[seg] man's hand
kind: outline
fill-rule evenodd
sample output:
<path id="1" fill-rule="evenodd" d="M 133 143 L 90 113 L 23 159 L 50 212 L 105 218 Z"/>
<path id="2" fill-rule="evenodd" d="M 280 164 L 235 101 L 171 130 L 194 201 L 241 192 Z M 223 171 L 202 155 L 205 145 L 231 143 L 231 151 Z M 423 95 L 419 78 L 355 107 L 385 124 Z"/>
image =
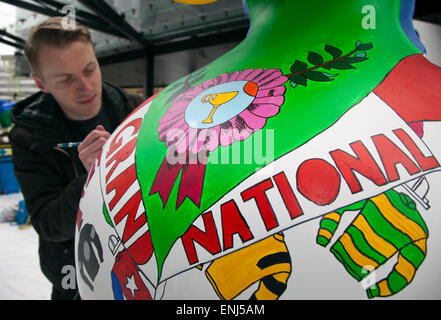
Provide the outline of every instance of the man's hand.
<path id="1" fill-rule="evenodd" d="M 110 136 L 110 133 L 105 130 L 103 126 L 99 125 L 94 130 L 90 132 L 78 147 L 79 157 L 83 165 L 88 172 L 101 149 L 107 140 Z"/>

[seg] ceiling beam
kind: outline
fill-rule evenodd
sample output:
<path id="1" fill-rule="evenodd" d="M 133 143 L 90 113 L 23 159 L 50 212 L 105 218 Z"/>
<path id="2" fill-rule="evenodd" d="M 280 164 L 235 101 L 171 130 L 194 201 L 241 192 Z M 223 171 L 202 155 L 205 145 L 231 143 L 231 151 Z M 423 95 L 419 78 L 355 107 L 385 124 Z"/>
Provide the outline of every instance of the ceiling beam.
<path id="1" fill-rule="evenodd" d="M 237 41 L 242 41 L 246 36 L 249 28 L 243 28 L 225 32 L 220 32 L 208 35 L 200 36 L 196 36 L 186 39 L 154 45 L 150 48 L 154 56 L 181 51 L 190 50 L 210 46 L 234 42 Z M 125 62 L 143 58 L 145 54 L 145 49 L 135 49 L 111 55 L 97 57 L 101 66 L 117 63 Z"/>
<path id="2" fill-rule="evenodd" d="M 13 40 L 19 44 L 25 44 L 25 40 L 12 34 L 8 32 L 4 29 L 0 29 L 0 35 L 1 35 Z"/>
<path id="3" fill-rule="evenodd" d="M 143 45 L 144 46 L 148 46 L 148 42 L 144 41 L 143 34 L 134 29 L 125 19 L 122 15 L 121 15 L 112 7 L 106 2 L 102 0 L 79 0 L 79 2 L 93 11 L 115 29 L 129 38 Z"/>
<path id="4" fill-rule="evenodd" d="M 17 48 L 15 49 L 23 50 L 25 45 L 21 44 L 7 40 L 0 36 L 0 43 L 1 43 Z"/>

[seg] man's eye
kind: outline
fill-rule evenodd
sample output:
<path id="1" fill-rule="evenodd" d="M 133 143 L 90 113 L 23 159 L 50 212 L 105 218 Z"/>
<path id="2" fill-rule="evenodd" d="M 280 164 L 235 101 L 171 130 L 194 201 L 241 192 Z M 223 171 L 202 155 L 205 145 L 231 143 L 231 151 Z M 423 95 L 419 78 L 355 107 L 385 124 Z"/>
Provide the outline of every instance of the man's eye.
<path id="1" fill-rule="evenodd" d="M 94 72 L 96 68 L 94 67 L 89 67 L 91 68 L 87 68 L 85 71 L 86 74 L 89 74 Z"/>
<path id="2" fill-rule="evenodd" d="M 59 82 L 59 83 L 64 84 L 66 84 L 70 82 L 71 81 L 71 77 L 65 77 L 67 78 L 62 78 Z"/>

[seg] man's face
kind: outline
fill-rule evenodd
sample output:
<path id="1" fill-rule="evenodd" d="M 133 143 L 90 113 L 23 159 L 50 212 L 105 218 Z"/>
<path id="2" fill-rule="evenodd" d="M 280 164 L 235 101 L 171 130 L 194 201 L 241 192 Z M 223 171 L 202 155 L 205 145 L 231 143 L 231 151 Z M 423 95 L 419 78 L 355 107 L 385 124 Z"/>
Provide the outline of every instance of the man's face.
<path id="1" fill-rule="evenodd" d="M 91 118 L 98 114 L 102 101 L 102 81 L 100 68 L 91 43 L 83 41 L 76 41 L 64 48 L 60 48 L 45 45 L 40 49 L 39 56 L 38 74 L 32 74 L 37 85 L 43 92 L 50 93 L 55 99 L 69 119 L 76 120 L 86 120 Z"/>

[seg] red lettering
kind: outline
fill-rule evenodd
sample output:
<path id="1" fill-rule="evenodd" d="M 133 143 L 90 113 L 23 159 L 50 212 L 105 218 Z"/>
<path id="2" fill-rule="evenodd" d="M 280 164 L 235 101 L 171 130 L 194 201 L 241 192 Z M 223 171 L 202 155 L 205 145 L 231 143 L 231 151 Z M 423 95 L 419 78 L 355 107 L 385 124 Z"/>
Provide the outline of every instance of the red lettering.
<path id="1" fill-rule="evenodd" d="M 197 255 L 194 242 L 195 241 L 212 254 L 214 255 L 220 252 L 221 250 L 219 242 L 217 230 L 214 221 L 213 217 L 212 212 L 208 212 L 202 216 L 204 224 L 205 230 L 205 233 L 195 226 L 191 225 L 187 232 L 181 237 L 181 240 L 185 250 L 190 265 L 199 262 Z"/>
<path id="2" fill-rule="evenodd" d="M 327 205 L 331 203 L 335 200 L 339 193 L 341 179 L 337 170 L 330 164 L 324 160 L 320 159 L 310 159 L 303 162 L 299 167 L 297 171 L 297 187 L 301 194 L 311 201 L 319 205 Z"/>
<path id="3" fill-rule="evenodd" d="M 122 239 L 123 242 L 125 242 L 132 237 L 134 233 L 142 227 L 146 222 L 146 216 L 145 212 L 135 219 L 140 204 L 142 199 L 141 190 L 135 193 L 115 216 L 114 220 L 117 225 L 121 222 L 123 218 L 127 216 L 127 218 Z"/>
<path id="4" fill-rule="evenodd" d="M 435 168 L 440 166 L 438 162 L 434 156 L 430 156 L 428 157 L 424 156 L 422 152 L 408 134 L 402 129 L 397 129 L 393 131 L 410 152 L 415 159 L 422 170 L 425 171 Z"/>
<path id="5" fill-rule="evenodd" d="M 109 183 L 106 186 L 106 193 L 109 194 L 113 190 L 115 190 L 115 194 L 109 204 L 109 208 L 111 211 L 127 190 L 133 183 L 136 179 L 136 168 L 134 163 L 130 167 L 125 170 Z"/>
<path id="6" fill-rule="evenodd" d="M 396 165 L 401 163 L 410 175 L 420 172 L 420 170 L 415 164 L 408 156 L 383 134 L 378 134 L 380 135 L 373 136 L 372 139 L 380 155 L 381 159 L 386 171 L 387 176 L 389 181 L 394 181 L 399 179 L 399 175 L 397 171 Z"/>
<path id="7" fill-rule="evenodd" d="M 282 172 L 272 177 L 274 180 L 281 195 L 285 205 L 292 219 L 294 219 L 304 214 L 293 191 L 288 181 L 284 172 Z"/>
<path id="8" fill-rule="evenodd" d="M 330 151 L 330 154 L 353 194 L 362 191 L 361 186 L 353 171 L 358 172 L 373 182 L 378 186 L 385 185 L 387 181 L 377 164 L 367 149 L 361 141 L 357 141 L 350 144 L 350 145 L 356 156 L 355 157 L 341 150 Z"/>
<path id="9" fill-rule="evenodd" d="M 245 220 L 237 207 L 236 203 L 232 200 L 231 200 L 221 205 L 222 224 L 223 234 L 223 242 L 224 250 L 228 249 L 233 247 L 233 235 L 238 233 L 243 243 L 254 238 Z"/>
<path id="10" fill-rule="evenodd" d="M 267 230 L 268 231 L 278 226 L 279 225 L 276 218 L 265 191 L 273 187 L 271 179 L 267 179 L 254 186 L 242 192 L 241 195 L 243 200 L 247 201 L 253 198 L 255 199 L 258 209 Z"/>
<path id="11" fill-rule="evenodd" d="M 130 127 L 134 127 L 134 129 L 132 133 L 132 136 L 137 134 L 141 126 L 143 119 L 141 118 L 136 118 L 130 122 L 119 131 L 112 140 L 110 144 L 109 149 L 105 157 L 109 157 L 115 150 L 121 146 L 122 142 L 122 138 L 120 139 L 119 139 L 122 132 L 123 132 Z"/>
<path id="12" fill-rule="evenodd" d="M 107 183 L 111 175 L 114 171 L 120 162 L 121 162 L 127 159 L 132 153 L 135 148 L 137 142 L 137 138 L 134 138 L 120 149 L 107 161 L 106 166 L 107 168 L 113 161 L 113 164 L 106 176 L 106 181 Z"/>

